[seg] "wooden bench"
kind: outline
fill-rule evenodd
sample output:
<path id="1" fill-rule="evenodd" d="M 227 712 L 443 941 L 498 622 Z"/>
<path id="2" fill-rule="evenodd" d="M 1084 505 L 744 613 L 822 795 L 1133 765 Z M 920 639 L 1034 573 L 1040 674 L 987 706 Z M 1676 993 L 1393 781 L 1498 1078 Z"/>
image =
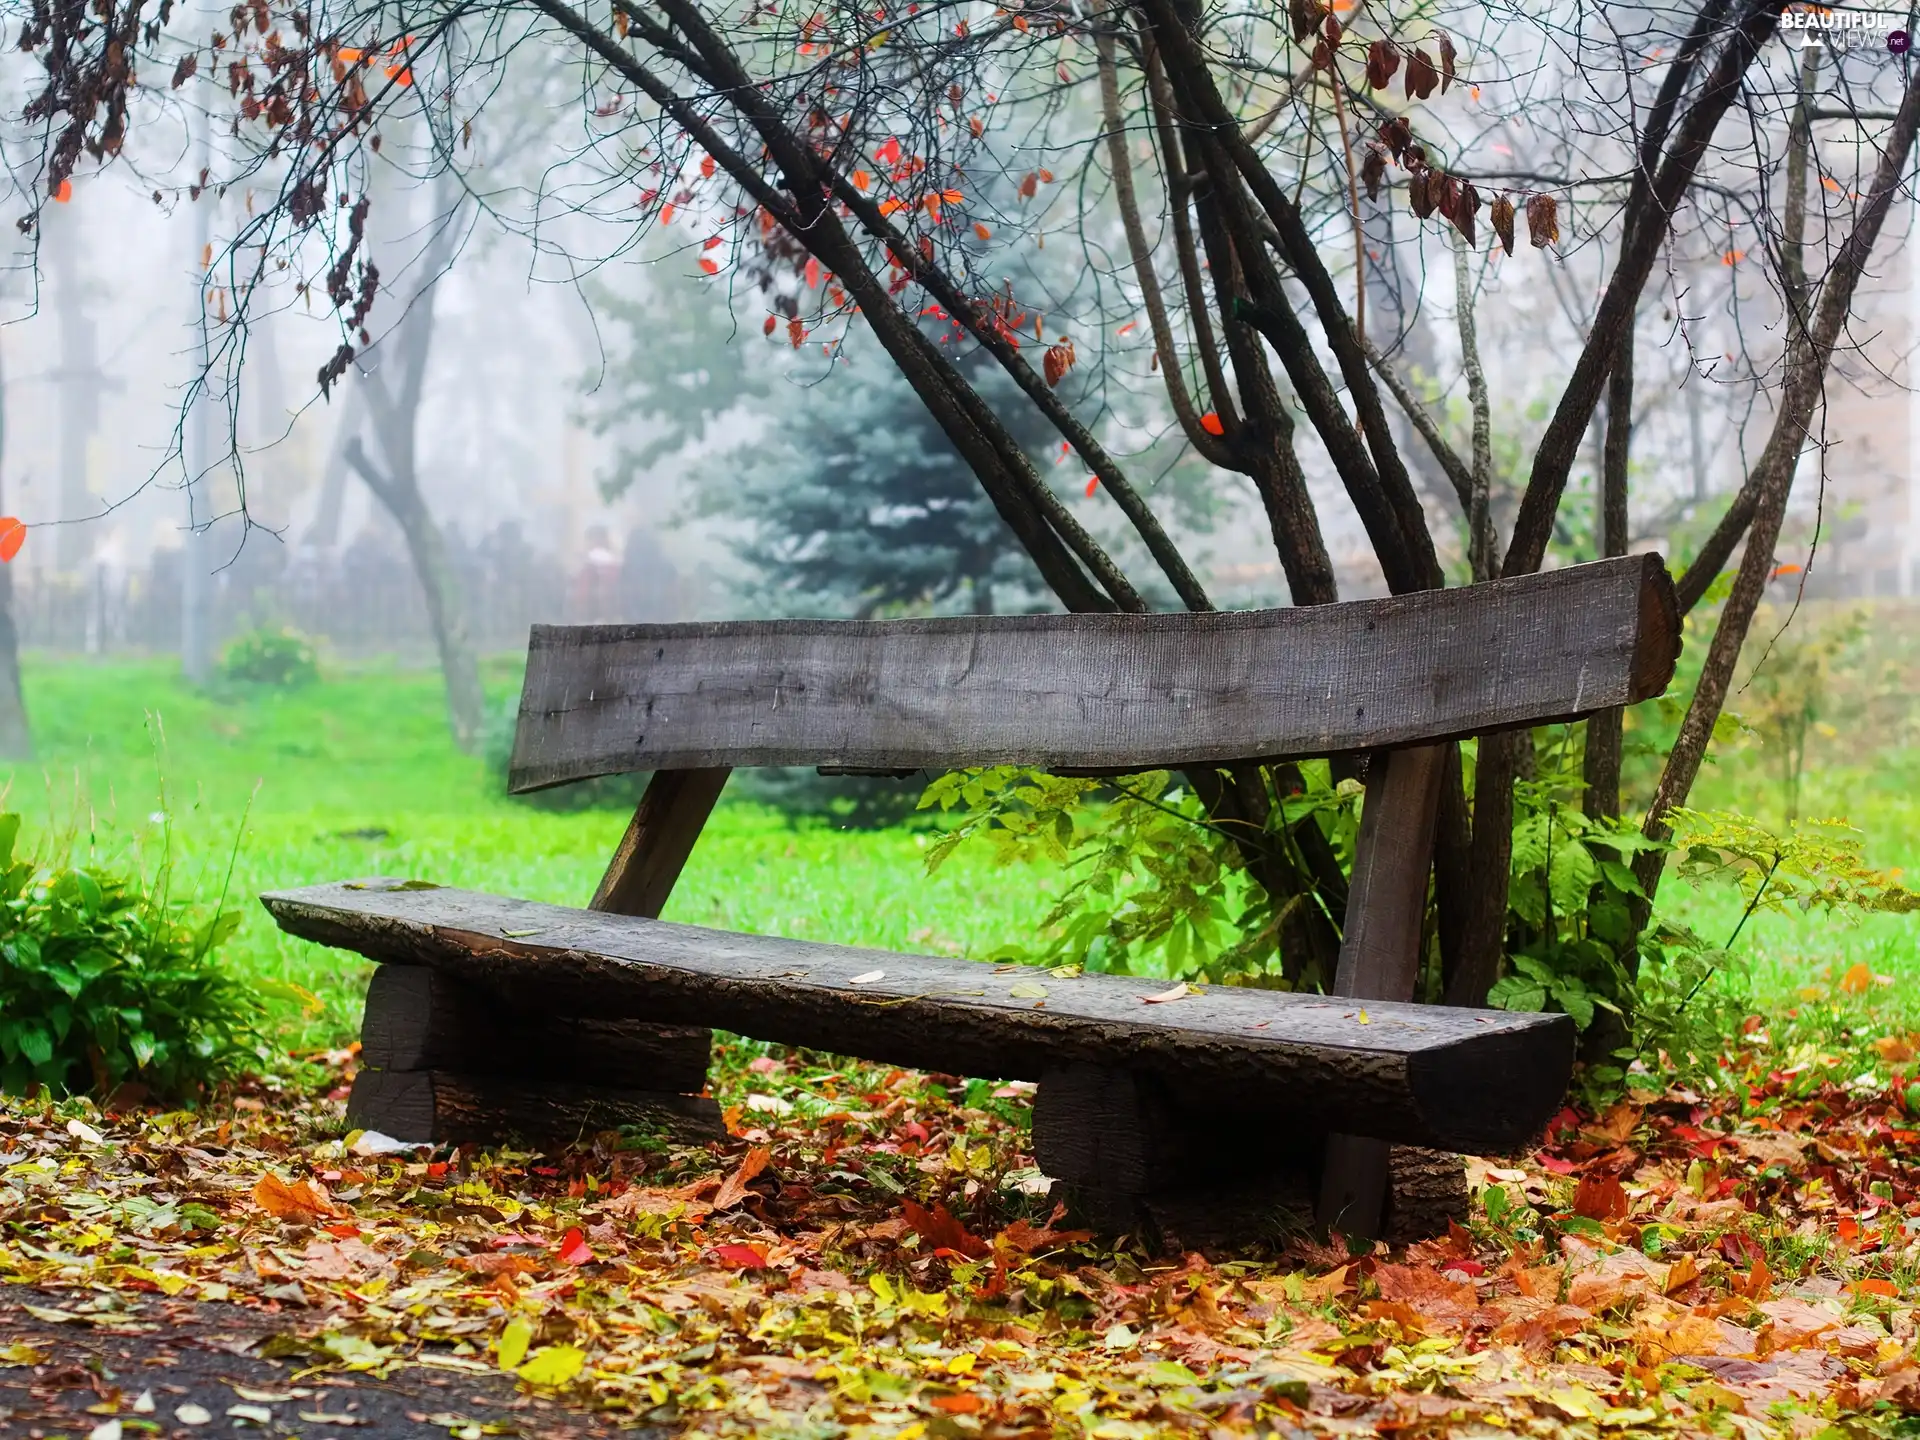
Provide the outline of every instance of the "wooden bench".
<path id="1" fill-rule="evenodd" d="M 1153 1222 L 1189 1238 L 1257 1225 L 1287 1204 L 1354 1235 L 1441 1227 L 1465 1196 L 1458 1161 L 1435 1164 L 1431 1152 L 1500 1152 L 1528 1143 L 1562 1101 L 1576 1041 L 1567 1017 L 1409 1004 L 1418 973 L 1444 740 L 1582 716 L 1657 695 L 1672 676 L 1680 626 L 1662 562 L 1645 555 L 1459 589 L 1313 608 L 1192 614 L 1012 616 L 882 622 L 796 621 L 534 628 L 510 780 L 516 792 L 617 772 L 652 771 L 652 779 L 588 909 L 569 908 L 397 880 L 348 881 L 262 897 L 285 931 L 380 961 L 369 995 L 352 1121 L 406 1139 L 492 1141 L 516 1133 L 540 1140 L 640 1120 L 695 1138 L 722 1133 L 704 1082 L 710 1027 L 934 1072 L 1035 1081 L 1034 1156 L 1095 1221 L 1118 1230 Z M 936 772 L 996 764 L 1113 774 L 1359 753 L 1372 755 L 1333 995 L 1214 985 L 1170 1003 L 1147 1003 L 1167 982 L 1101 974 L 1074 976 L 701 928 L 657 919 L 733 767 L 809 765 L 846 772 Z"/>

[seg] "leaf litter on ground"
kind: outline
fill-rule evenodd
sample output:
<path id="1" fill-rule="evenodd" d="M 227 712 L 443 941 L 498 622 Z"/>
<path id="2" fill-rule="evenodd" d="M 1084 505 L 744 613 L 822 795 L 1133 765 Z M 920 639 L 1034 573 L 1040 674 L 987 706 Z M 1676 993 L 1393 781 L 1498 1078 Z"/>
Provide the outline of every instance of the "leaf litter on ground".
<path id="1" fill-rule="evenodd" d="M 930 1436 L 1385 1433 L 1407 1429 L 1814 1436 L 1834 1425 L 1887 1427 L 1920 1405 L 1915 1313 L 1920 1227 L 1914 1038 L 1880 1039 L 1867 1054 L 1776 1053 L 1760 1031 L 1729 1047 L 1710 1095 L 1676 1085 L 1594 1115 L 1565 1110 L 1529 1157 L 1471 1161 L 1472 1214 L 1442 1238 L 1361 1255 L 1301 1236 L 1231 1255 L 1098 1242 L 1037 1179 L 1028 1143 L 1032 1087 L 961 1081 L 735 1043 L 720 1046 L 713 1083 L 734 1134 L 729 1144 L 687 1149 L 643 1133 L 608 1133 L 548 1154 L 464 1148 L 397 1154 L 344 1133 L 344 1072 L 315 1087 L 259 1081 L 192 1112 L 101 1114 L 86 1102 L 0 1101 L 0 1280 L 40 1286 L 39 1315 L 90 1325 L 119 1293 L 241 1303 L 273 1324 L 262 1352 L 298 1357 L 303 1372 L 388 1376 L 410 1367 L 510 1373 L 528 1391 L 684 1433 Z M 42 1364 L 42 1352 L 18 1346 L 0 1365 Z M 748 1110 L 746 1097 L 773 1091 L 784 1110 Z"/>

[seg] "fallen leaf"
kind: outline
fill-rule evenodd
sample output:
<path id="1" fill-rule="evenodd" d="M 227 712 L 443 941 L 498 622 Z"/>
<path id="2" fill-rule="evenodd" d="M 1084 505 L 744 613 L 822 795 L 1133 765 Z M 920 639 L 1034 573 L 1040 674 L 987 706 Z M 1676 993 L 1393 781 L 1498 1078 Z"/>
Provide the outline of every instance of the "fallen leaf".
<path id="1" fill-rule="evenodd" d="M 876 969 L 851 978 L 846 982 L 851 985 L 861 985 L 873 983 L 885 978 L 885 970 Z"/>
<path id="2" fill-rule="evenodd" d="M 721 1184 L 712 1201 L 712 1209 L 716 1211 L 725 1210 L 741 1203 L 748 1195 L 750 1182 L 766 1169 L 772 1158 L 770 1147 L 761 1146 L 749 1150 L 738 1166 Z"/>
<path id="3" fill-rule="evenodd" d="M 334 1204 L 322 1183 L 309 1178 L 290 1183 L 269 1171 L 257 1181 L 251 1192 L 255 1204 L 277 1218 L 312 1224 L 351 1213 Z"/>
<path id="4" fill-rule="evenodd" d="M 902 1201 L 902 1211 L 911 1227 L 934 1250 L 946 1249 L 968 1258 L 980 1258 L 989 1252 L 987 1242 L 971 1232 L 938 1201 L 930 1212 L 909 1198 Z"/>
<path id="5" fill-rule="evenodd" d="M 1140 997 L 1143 1003 L 1149 1004 L 1170 1003 L 1187 997 L 1196 993 L 1186 982 L 1182 981 L 1165 991 L 1153 995 Z"/>
<path id="6" fill-rule="evenodd" d="M 768 1255 L 763 1248 L 752 1244 L 730 1243 L 716 1246 L 709 1252 L 718 1263 L 729 1268 L 752 1269 L 769 1269 Z"/>

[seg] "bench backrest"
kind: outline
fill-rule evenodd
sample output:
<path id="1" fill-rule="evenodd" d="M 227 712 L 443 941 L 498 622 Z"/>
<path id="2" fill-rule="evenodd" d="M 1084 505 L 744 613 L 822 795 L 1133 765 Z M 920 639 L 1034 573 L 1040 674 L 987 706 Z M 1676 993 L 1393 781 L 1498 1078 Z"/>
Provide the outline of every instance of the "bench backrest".
<path id="1" fill-rule="evenodd" d="M 787 765 L 937 771 L 1000 763 L 1108 773 L 1237 760 L 1301 758 L 1441 741 L 1504 728 L 1566 720 L 1660 694 L 1672 675 L 1680 634 L 1672 587 L 1660 557 L 1645 554 L 1468 587 L 1314 607 L 1205 613 L 1026 615 L 867 622 L 804 620 L 646 625 L 534 626 L 509 781 L 515 793 L 617 772 Z"/>

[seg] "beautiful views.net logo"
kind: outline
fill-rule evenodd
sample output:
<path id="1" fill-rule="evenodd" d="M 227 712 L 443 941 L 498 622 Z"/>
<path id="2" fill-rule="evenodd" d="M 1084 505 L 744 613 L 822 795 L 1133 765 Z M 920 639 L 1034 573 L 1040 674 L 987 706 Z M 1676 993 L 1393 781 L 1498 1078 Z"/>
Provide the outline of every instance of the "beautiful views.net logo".
<path id="1" fill-rule="evenodd" d="M 1897 55 L 1905 54 L 1911 47 L 1911 35 L 1905 27 L 1906 13 L 1888 10 L 1840 9 L 1806 7 L 1786 10 L 1780 19 L 1780 35 L 1790 44 L 1798 48 L 1815 48 L 1839 51 L 1882 50 Z"/>

